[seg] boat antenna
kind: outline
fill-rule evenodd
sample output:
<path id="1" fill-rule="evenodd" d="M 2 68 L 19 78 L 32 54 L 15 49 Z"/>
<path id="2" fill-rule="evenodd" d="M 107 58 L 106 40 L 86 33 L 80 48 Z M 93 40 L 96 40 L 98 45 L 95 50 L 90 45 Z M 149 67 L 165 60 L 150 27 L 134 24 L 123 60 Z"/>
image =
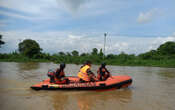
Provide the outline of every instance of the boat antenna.
<path id="1" fill-rule="evenodd" d="M 107 33 L 104 33 L 104 50 L 103 55 L 103 59 L 105 59 L 105 52 L 106 40 Z"/>

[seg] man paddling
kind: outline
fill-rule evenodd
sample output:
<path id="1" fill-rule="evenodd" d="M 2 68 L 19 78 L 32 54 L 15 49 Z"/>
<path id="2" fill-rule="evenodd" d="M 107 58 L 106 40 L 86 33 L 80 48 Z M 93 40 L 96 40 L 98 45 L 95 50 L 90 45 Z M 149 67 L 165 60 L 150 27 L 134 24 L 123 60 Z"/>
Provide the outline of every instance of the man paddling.
<path id="1" fill-rule="evenodd" d="M 79 79 L 80 77 L 80 82 L 92 82 L 90 81 L 94 82 L 96 79 L 95 75 L 94 74 L 91 70 L 91 62 L 90 61 L 86 61 L 86 62 L 83 66 L 82 65 L 78 74 Z"/>

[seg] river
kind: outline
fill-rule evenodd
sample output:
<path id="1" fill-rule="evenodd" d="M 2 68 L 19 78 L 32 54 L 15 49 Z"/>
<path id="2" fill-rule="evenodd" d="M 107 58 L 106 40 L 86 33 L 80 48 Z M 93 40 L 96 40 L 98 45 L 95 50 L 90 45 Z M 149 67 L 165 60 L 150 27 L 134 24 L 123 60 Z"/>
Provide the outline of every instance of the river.
<path id="1" fill-rule="evenodd" d="M 140 67 L 118 66 L 107 66 L 107 67 L 113 75 L 128 75 L 133 78 L 133 82 L 131 86 L 127 88 L 116 90 L 100 92 L 92 91 L 37 91 L 30 89 L 30 86 L 37 83 L 42 80 L 47 78 L 46 74 L 49 69 L 58 67 L 58 64 L 48 63 L 28 63 L 0 62 L 0 110 L 175 110 L 175 68 L 170 68 L 148 67 Z M 72 76 L 76 75 L 81 65 L 67 64 L 65 69 L 66 75 Z M 96 72 L 98 67 L 97 65 L 92 65 L 92 71 Z"/>

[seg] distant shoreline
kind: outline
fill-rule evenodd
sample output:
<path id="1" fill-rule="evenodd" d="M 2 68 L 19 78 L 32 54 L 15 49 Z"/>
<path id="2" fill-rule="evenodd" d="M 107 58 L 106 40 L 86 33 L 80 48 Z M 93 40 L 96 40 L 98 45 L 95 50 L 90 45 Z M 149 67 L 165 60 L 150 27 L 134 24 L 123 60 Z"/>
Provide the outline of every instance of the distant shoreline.
<path id="1" fill-rule="evenodd" d="M 145 60 L 141 61 L 143 60 L 139 61 L 141 64 L 138 64 L 138 62 L 128 63 L 120 63 L 122 64 L 116 63 L 118 64 L 113 63 L 113 65 L 111 62 L 111 64 L 106 61 L 104 62 L 107 62 L 107 65 L 116 66 L 130 66 L 134 67 L 136 66 L 143 67 L 141 66 L 148 67 L 160 67 L 171 68 L 175 68 L 175 60 L 171 60 L 167 61 L 166 59 L 166 63 L 161 63 L 165 61 L 157 61 L 151 60 L 153 61 L 147 60 Z M 0 62 L 9 62 L 24 63 L 34 62 L 41 63 L 53 63 L 58 64 L 61 62 L 55 62 L 47 60 L 39 59 L 37 59 L 23 60 L 24 61 L 20 60 L 4 59 L 0 59 Z M 64 63 L 69 64 L 73 64 L 80 65 L 84 63 L 71 62 L 73 63 L 67 62 Z M 100 63 L 93 63 L 92 61 L 92 64 L 96 65 L 100 65 Z"/>
<path id="2" fill-rule="evenodd" d="M 27 46 L 22 50 L 25 50 L 25 52 L 16 51 L 11 53 L 0 53 L 0 62 L 49 62 L 58 63 L 56 64 L 63 62 L 69 64 L 82 64 L 86 61 L 88 60 L 92 62 L 94 64 L 98 64 L 98 65 L 104 62 L 108 65 L 127 66 L 140 66 L 159 67 L 168 67 L 175 68 L 175 42 L 173 42 L 169 41 L 161 45 L 155 50 L 151 50 L 145 53 L 142 53 L 138 55 L 133 54 L 129 54 L 122 52 L 119 54 L 104 54 L 101 48 L 99 52 L 97 48 L 93 48 L 91 53 L 84 53 L 78 54 L 80 53 L 76 50 L 71 51 L 73 52 L 59 52 L 54 54 L 46 53 L 41 52 L 42 49 L 39 46 L 36 41 L 29 39 L 27 39 L 23 41 Z M 33 43 L 36 45 L 31 45 L 31 47 L 38 47 L 36 48 L 32 48 L 32 49 L 26 44 L 31 44 Z M 20 49 L 20 45 L 18 50 L 20 50 L 23 46 Z"/>

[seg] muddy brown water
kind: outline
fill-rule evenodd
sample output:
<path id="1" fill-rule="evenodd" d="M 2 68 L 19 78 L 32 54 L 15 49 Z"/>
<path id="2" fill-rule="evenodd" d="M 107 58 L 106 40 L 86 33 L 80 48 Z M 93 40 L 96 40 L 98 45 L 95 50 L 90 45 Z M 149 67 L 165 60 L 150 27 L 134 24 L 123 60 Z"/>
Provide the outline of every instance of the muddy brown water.
<path id="1" fill-rule="evenodd" d="M 175 110 L 175 68 L 170 68 L 148 67 L 139 67 L 117 66 L 107 66 L 107 67 L 113 75 L 130 75 L 133 79 L 132 85 L 128 88 L 117 90 L 101 92 L 91 91 L 35 91 L 29 88 L 30 86 L 41 81 L 47 77 L 46 72 L 47 74 L 48 69 L 55 68 L 59 65 L 51 63 L 13 63 L 1 62 L 0 65 L 0 110 Z M 65 71 L 68 75 L 76 75 L 81 65 L 67 64 Z M 92 71 L 96 72 L 98 65 L 92 65 Z"/>

